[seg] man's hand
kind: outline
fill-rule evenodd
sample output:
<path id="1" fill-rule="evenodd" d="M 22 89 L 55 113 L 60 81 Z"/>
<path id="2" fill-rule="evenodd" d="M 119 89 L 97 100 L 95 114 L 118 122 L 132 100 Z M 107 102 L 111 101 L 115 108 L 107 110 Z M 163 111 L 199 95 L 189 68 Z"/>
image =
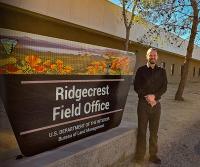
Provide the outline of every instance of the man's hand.
<path id="1" fill-rule="evenodd" d="M 155 95 L 151 94 L 147 95 L 145 97 L 147 101 L 152 107 L 156 105 L 157 103 L 155 99 Z"/>

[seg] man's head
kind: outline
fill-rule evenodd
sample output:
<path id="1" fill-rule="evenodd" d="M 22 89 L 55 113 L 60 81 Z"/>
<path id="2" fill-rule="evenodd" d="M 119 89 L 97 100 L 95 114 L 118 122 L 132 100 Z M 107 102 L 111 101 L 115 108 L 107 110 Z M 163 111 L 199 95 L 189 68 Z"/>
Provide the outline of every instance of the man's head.
<path id="1" fill-rule="evenodd" d="M 154 48 L 149 48 L 146 55 L 146 58 L 148 62 L 149 63 L 153 65 L 154 64 L 156 64 L 158 57 L 157 50 Z"/>

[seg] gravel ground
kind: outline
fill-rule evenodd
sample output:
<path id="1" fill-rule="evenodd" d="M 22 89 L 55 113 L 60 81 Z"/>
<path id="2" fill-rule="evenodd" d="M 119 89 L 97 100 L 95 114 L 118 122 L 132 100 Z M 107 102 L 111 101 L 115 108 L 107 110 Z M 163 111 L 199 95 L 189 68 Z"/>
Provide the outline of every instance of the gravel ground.
<path id="1" fill-rule="evenodd" d="M 148 149 L 144 164 L 141 166 L 148 167 L 154 167 L 158 166 L 163 167 L 200 167 L 200 83 L 189 83 L 186 87 L 184 94 L 185 101 L 180 102 L 173 100 L 177 87 L 177 85 L 171 84 L 168 85 L 168 90 L 163 97 L 161 102 L 162 106 L 162 111 L 158 136 L 159 136 L 159 151 L 158 155 L 162 160 L 162 165 L 155 165 L 151 163 L 148 163 Z M 132 113 L 125 113 L 126 117 L 126 121 L 137 121 L 137 117 L 136 112 Z M 132 86 L 128 98 L 129 103 L 134 103 L 137 98 Z M 125 164 L 119 165 L 126 167 L 134 167 L 139 166 L 132 163 L 130 159 L 123 163 Z M 126 107 L 130 107 L 130 104 L 126 104 Z M 133 107 L 135 112 L 136 110 L 135 105 Z"/>

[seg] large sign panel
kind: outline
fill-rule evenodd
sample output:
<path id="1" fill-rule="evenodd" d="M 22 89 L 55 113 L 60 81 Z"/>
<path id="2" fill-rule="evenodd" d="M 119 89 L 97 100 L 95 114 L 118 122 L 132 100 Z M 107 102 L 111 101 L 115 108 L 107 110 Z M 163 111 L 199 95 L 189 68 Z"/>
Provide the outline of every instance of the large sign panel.
<path id="1" fill-rule="evenodd" d="M 1 29 L 0 38 L 1 42 L 0 47 L 0 94 L 20 148 L 23 154 L 27 156 L 33 155 L 80 139 L 115 127 L 119 125 L 121 121 L 132 76 L 135 63 L 135 54 L 112 49 L 70 41 L 4 29 Z"/>

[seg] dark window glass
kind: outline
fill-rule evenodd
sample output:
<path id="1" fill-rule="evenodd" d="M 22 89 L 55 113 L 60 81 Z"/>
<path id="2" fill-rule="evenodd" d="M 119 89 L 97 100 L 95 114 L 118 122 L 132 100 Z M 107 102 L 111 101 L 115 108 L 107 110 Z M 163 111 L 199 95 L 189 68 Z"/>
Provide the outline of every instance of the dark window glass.
<path id="1" fill-rule="evenodd" d="M 181 65 L 180 69 L 180 73 L 182 77 L 183 71 L 183 67 L 185 66 Z"/>
<path id="2" fill-rule="evenodd" d="M 195 77 L 196 69 L 194 66 L 193 71 L 193 77 Z"/>
<path id="3" fill-rule="evenodd" d="M 175 64 L 172 64 L 171 67 L 171 75 L 174 75 L 174 72 Z"/>
<path id="4" fill-rule="evenodd" d="M 200 76 L 200 67 L 199 70 L 198 76 Z"/>

